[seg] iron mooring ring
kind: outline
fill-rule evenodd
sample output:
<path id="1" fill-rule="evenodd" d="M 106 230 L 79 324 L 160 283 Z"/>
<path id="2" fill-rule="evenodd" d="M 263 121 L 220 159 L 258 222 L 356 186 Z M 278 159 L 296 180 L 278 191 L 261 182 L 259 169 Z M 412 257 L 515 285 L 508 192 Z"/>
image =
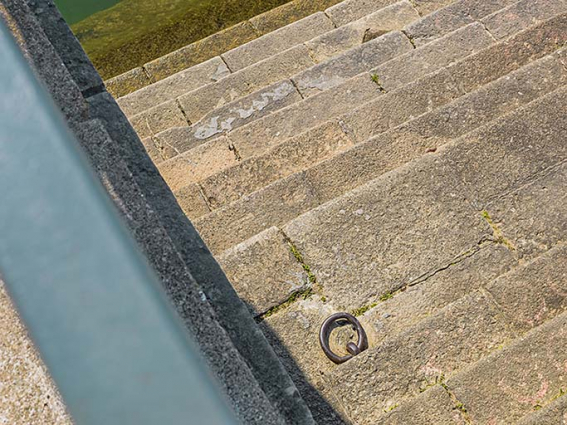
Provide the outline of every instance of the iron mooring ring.
<path id="1" fill-rule="evenodd" d="M 332 361 L 337 364 L 342 364 L 359 354 L 368 348 L 368 341 L 367 336 L 361 324 L 352 314 L 342 312 L 344 313 L 335 313 L 325 320 L 320 329 L 319 339 L 321 347 L 326 356 Z M 332 325 L 339 320 L 345 320 L 356 328 L 355 329 L 358 335 L 358 340 L 356 344 L 349 342 L 346 347 L 347 351 L 349 354 L 345 356 L 339 356 L 332 351 L 329 346 L 329 337 Z"/>

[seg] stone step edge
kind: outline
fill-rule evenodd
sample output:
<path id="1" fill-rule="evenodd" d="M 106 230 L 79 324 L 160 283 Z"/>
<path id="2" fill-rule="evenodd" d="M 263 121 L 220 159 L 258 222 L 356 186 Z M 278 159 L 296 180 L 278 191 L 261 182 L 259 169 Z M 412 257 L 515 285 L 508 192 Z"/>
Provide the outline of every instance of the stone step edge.
<path id="1" fill-rule="evenodd" d="M 446 39 L 452 37 L 456 32 L 463 31 L 468 28 L 480 25 L 478 22 L 473 22 L 448 33 L 443 36 L 432 41 L 432 42 L 411 50 L 395 57 L 379 65 L 379 67 L 385 66 L 391 62 L 404 57 L 408 57 L 421 49 L 425 49 L 437 44 L 443 43 Z M 258 119 L 262 119 L 273 114 L 279 113 L 293 107 L 301 102 L 311 98 L 315 99 L 329 90 L 334 90 L 340 87 L 348 85 L 352 81 L 368 76 L 372 78 L 374 70 L 368 70 L 345 80 L 341 85 L 323 91 L 314 95 L 272 112 Z M 152 143 L 159 149 L 159 143 L 154 142 L 161 137 L 159 136 L 175 129 L 187 129 L 189 132 L 193 124 L 182 127 L 172 127 L 145 138 L 147 144 Z M 221 137 L 230 137 L 230 133 L 220 133 L 214 137 L 204 140 L 202 144 L 210 142 Z M 183 151 L 172 157 L 160 162 L 160 165 L 166 162 L 174 159 L 188 151 Z M 335 59 L 354 50 L 358 49 L 362 46 L 359 45 L 344 52 L 340 55 L 330 59 Z M 378 38 L 378 39 L 396 33 L 400 33 L 405 35 L 403 31 L 392 31 Z M 251 124 L 257 121 L 254 120 L 235 130 L 241 131 Z M 298 75 L 305 71 L 301 72 L 280 82 L 284 83 L 292 80 Z M 132 119 L 147 112 L 147 111 L 134 115 Z M 256 93 L 261 92 L 261 89 L 246 96 L 252 96 Z M 234 101 L 235 103 L 243 98 L 240 98 Z M 192 92 L 182 95 L 187 96 Z M 317 64 L 313 67 L 320 65 L 321 64 Z"/>
<path id="2" fill-rule="evenodd" d="M 429 74 L 416 82 L 409 83 L 408 85 L 399 88 L 389 93 L 391 94 L 395 93 L 400 90 L 404 90 L 404 88 L 410 85 L 415 84 L 421 80 L 426 80 L 430 78 L 434 75 L 444 72 L 447 67 L 443 68 L 430 74 Z M 255 158 L 262 157 L 269 154 L 272 150 L 277 149 L 282 145 L 288 142 L 294 138 L 289 138 L 274 146 L 267 151 L 264 154 L 257 157 L 251 157 L 244 160 L 247 161 L 253 161 Z M 556 51 L 550 53 L 535 61 L 530 61 L 530 62 L 514 71 L 512 72 L 517 72 L 521 69 L 554 54 L 561 50 L 560 46 Z M 226 204 L 219 208 L 208 208 L 211 210 L 206 214 L 197 218 L 199 220 L 216 211 L 221 210 L 238 201 L 231 202 L 233 203 Z M 459 97 L 467 96 L 493 83 L 501 78 L 505 78 L 507 76 L 503 76 L 480 87 L 470 92 L 466 93 Z M 202 182 L 218 174 L 221 174 L 227 170 L 221 170 L 220 172 L 204 179 L 203 179 L 196 183 L 200 188 Z M 353 149 L 360 145 L 364 143 L 368 143 L 371 138 L 366 140 L 356 143 Z M 269 184 L 274 184 L 278 181 L 291 177 L 287 176 L 282 179 L 275 180 Z M 263 190 L 263 188 L 261 188 L 246 195 L 249 196 L 256 192 Z M 167 161 L 174 160 L 177 156 L 175 157 L 163 162 L 161 165 L 166 163 Z M 177 194 L 184 189 L 182 188 L 175 191 L 176 195 Z M 488 47 L 483 50 L 490 50 L 494 45 Z M 528 31 L 536 27 L 536 26 L 528 28 L 528 29 L 524 31 Z M 301 134 L 303 134 L 314 130 L 310 129 Z M 340 116 L 333 121 L 340 121 Z M 496 44 L 502 44 L 506 42 L 505 40 Z M 458 61 L 450 66 L 454 66 L 460 62 Z M 461 61 L 467 60 L 469 56 L 462 59 Z M 317 128 L 324 126 L 325 124 L 320 125 L 314 128 Z M 366 104 L 361 106 L 361 109 L 365 109 L 364 108 Z M 349 132 L 346 131 L 347 136 L 350 136 Z M 201 188 L 202 193 L 205 193 L 203 189 Z M 375 100 L 368 102 L 369 103 L 374 102 Z M 339 155 L 344 154 L 342 151 Z M 235 167 L 239 167 L 238 163 Z M 420 117 L 415 117 L 414 120 Z M 321 162 L 327 161 L 329 159 L 322 161 Z M 318 163 L 313 166 L 315 166 L 320 163 Z M 187 186 L 184 187 L 191 186 L 191 184 Z M 425 113 L 432 112 L 430 111 Z M 523 105 L 528 106 L 529 105 Z M 180 154 L 183 155 L 183 153 Z"/>
<path id="3" fill-rule="evenodd" d="M 403 396 L 398 404 L 405 403 L 417 397 L 438 385 L 444 386 L 449 381 L 461 373 L 473 368 L 495 353 L 503 349 L 512 347 L 527 334 L 553 321 L 558 317 L 567 315 L 567 309 L 560 310 L 542 322 L 527 330 L 522 329 L 518 327 L 514 329 L 514 320 L 506 309 L 492 293 L 498 286 L 499 282 L 515 276 L 523 271 L 536 268 L 545 261 L 548 267 L 564 255 L 567 247 L 566 243 L 559 243 L 526 263 L 519 263 L 508 271 L 494 278 L 479 288 L 474 290 L 455 301 L 448 304 L 430 316 L 423 319 L 401 331 L 388 337 L 375 346 L 370 348 L 357 356 L 354 361 L 365 362 L 368 357 L 379 352 L 393 342 L 405 339 L 413 340 L 413 335 L 426 323 L 431 322 L 435 323 L 436 319 L 444 316 L 444 314 L 462 303 L 475 297 L 483 298 L 495 308 L 497 315 L 502 317 L 501 321 L 508 330 L 513 339 L 507 339 L 499 346 L 489 352 L 482 355 L 476 362 L 467 364 L 460 368 L 448 373 L 437 374 L 435 378 L 423 387 L 420 394 Z M 349 366 L 348 362 L 337 366 L 331 370 L 330 375 L 339 375 L 344 374 L 343 369 L 348 370 Z M 460 341 L 467 345 L 466 341 Z M 393 406 L 388 407 L 393 410 Z"/>
<path id="4" fill-rule="evenodd" d="M 410 397 L 403 399 L 399 405 L 394 406 L 388 411 L 383 411 L 385 412 L 376 419 L 385 420 L 392 415 L 395 411 L 399 411 L 414 403 L 419 403 L 423 400 L 427 400 L 428 394 L 440 387 L 450 395 L 454 404 L 453 409 L 464 419 L 464 423 L 472 423 L 465 404 L 456 397 L 451 390 L 451 380 L 457 379 L 461 376 L 474 370 L 489 362 L 502 353 L 510 353 L 542 331 L 552 327 L 556 323 L 567 317 L 567 312 L 565 311 L 558 315 L 533 328 L 527 332 L 519 336 L 511 342 L 500 347 L 480 359 L 476 362 L 466 366 L 450 376 L 446 376 L 442 381 L 435 383 L 420 394 L 414 397 Z M 547 403 L 540 407 L 543 411 L 551 407 L 556 403 L 565 403 L 567 399 L 564 392 L 560 391 Z M 532 415 L 536 415 L 542 411 L 536 410 L 535 412 L 522 418 L 518 425 L 524 420 L 528 418 Z"/>
<path id="5" fill-rule="evenodd" d="M 390 4 L 368 15 L 354 21 L 348 23 L 341 27 L 335 28 L 309 39 L 291 46 L 280 52 L 250 64 L 246 67 L 232 71 L 228 65 L 226 68 L 228 74 L 224 75 L 219 75 L 219 78 L 210 81 L 201 85 L 212 84 L 231 74 L 239 72 L 252 66 L 257 63 L 262 62 L 279 55 L 299 45 L 305 45 L 310 50 L 307 44 L 324 36 L 333 32 L 352 25 L 356 25 L 365 22 L 370 16 L 382 13 L 387 9 L 403 4 L 407 4 L 415 10 L 415 8 L 409 0 L 395 0 Z M 133 119 L 150 110 L 159 106 L 177 99 L 201 87 L 197 87 L 186 91 L 178 95 L 151 107 L 132 114 L 128 113 L 126 115 Z M 152 86 L 161 82 L 165 82 L 170 78 L 182 73 L 190 72 L 194 68 L 196 69 L 206 62 L 202 62 L 187 69 L 178 72 L 166 78 L 154 82 Z M 339 56 L 343 53 L 351 49 L 347 49 L 334 56 L 321 61 L 315 60 L 314 66 Z M 220 65 L 221 61 L 225 66 L 226 62 L 221 55 L 208 60 L 207 62 L 218 59 Z M 249 43 L 247 43 L 228 51 L 230 52 L 244 46 Z M 283 27 L 269 34 L 270 35 L 274 34 L 283 29 Z M 250 94 L 251 95 L 264 89 L 263 87 Z M 413 22 L 419 22 L 423 17 L 421 18 Z M 249 42 L 250 43 L 260 39 L 256 39 Z M 134 94 L 139 90 L 129 93 Z M 301 21 L 297 21 L 292 24 L 296 24 Z M 307 18 L 317 15 L 316 13 Z M 406 25 L 407 27 L 413 23 Z M 142 87 L 141 90 L 147 87 Z"/>
<path id="6" fill-rule="evenodd" d="M 263 13 L 255 17 L 220 31 L 217 33 L 197 41 L 155 60 L 163 59 L 172 54 L 178 54 L 185 49 L 202 45 L 209 46 L 211 54 L 204 56 L 189 66 L 173 70 L 168 75 L 164 75 L 158 78 L 150 73 L 147 68 L 150 62 L 107 80 L 105 82 L 108 91 L 117 99 L 128 94 L 136 91 L 193 66 L 232 50 L 217 49 L 218 51 L 212 50 L 215 43 L 209 42 L 218 36 L 228 41 L 234 37 L 233 33 L 239 32 L 242 26 L 249 27 L 249 38 L 248 42 L 292 24 L 297 21 L 318 12 L 324 12 L 342 1 L 330 0 L 317 0 L 321 7 L 313 7 L 305 4 L 311 0 L 293 0 L 276 8 Z M 346 3 L 351 0 L 342 0 Z"/>

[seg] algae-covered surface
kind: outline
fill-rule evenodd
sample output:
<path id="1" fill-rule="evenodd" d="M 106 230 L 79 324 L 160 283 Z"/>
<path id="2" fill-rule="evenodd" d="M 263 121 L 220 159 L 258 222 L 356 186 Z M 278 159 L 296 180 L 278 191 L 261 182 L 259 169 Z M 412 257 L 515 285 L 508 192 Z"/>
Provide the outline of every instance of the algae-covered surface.
<path id="1" fill-rule="evenodd" d="M 120 74 L 193 42 L 201 39 L 285 3 L 290 0 L 124 0 L 73 25 L 72 29 L 104 79 Z M 64 16 L 66 11 L 62 8 Z"/>

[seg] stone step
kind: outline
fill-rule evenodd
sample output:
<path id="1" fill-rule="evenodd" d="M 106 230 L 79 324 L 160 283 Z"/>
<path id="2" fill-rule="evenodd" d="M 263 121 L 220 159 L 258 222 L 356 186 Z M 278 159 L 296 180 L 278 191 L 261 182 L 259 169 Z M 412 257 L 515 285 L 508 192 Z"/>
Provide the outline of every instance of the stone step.
<path id="1" fill-rule="evenodd" d="M 384 173 L 407 161 L 422 155 L 429 149 L 439 147 L 453 139 L 477 128 L 490 121 L 564 85 L 567 81 L 567 70 L 558 62 L 558 55 L 552 55 L 495 82 L 442 108 L 426 114 L 379 137 L 346 152 L 307 171 L 307 175 L 314 176 L 311 188 L 320 193 L 321 200 L 330 200 Z M 275 284 L 265 287 L 261 279 L 249 279 L 246 283 L 247 287 L 254 287 L 253 296 L 262 298 L 267 290 L 274 299 L 285 300 L 291 295 L 289 285 Z M 240 281 L 230 279 L 233 285 L 241 297 L 250 305 L 256 305 L 256 301 L 241 291 Z M 270 265 L 256 264 L 254 268 L 260 276 L 271 269 Z M 286 282 L 274 272 L 271 276 L 272 282 Z M 246 250 L 240 244 L 235 247 L 240 253 Z M 278 169 L 278 161 L 267 170 Z M 301 289 L 305 290 L 310 286 L 308 281 Z M 273 295 L 280 290 L 279 296 Z M 293 156 L 289 162 L 295 162 Z M 410 141 L 406 147 L 405 141 Z"/>
<path id="2" fill-rule="evenodd" d="M 312 128 L 361 105 L 384 94 L 384 90 L 379 87 L 366 72 L 345 82 L 338 87 L 325 91 L 270 114 L 263 118 L 252 122 L 229 133 L 229 138 L 241 159 L 256 156 L 287 139 L 308 129 Z M 480 24 L 472 24 L 418 50 L 412 50 L 402 57 L 395 59 L 396 65 L 389 68 L 392 75 L 398 74 L 403 81 L 419 78 L 470 54 L 478 51 L 491 44 L 492 40 Z M 173 147 L 173 152 L 182 152 L 187 146 L 192 147 L 199 143 L 193 137 L 187 137 L 188 130 L 172 130 L 158 134 L 155 138 L 158 144 Z M 168 173 L 162 170 L 174 168 L 185 175 L 187 185 L 195 180 L 190 171 L 186 172 L 181 171 L 187 162 L 184 158 L 174 158 L 160 165 L 164 179 L 168 180 Z M 416 59 L 429 62 L 428 66 L 406 73 Z M 191 151 L 181 156 L 191 157 Z M 393 76 L 389 80 L 394 87 Z M 211 174 L 219 170 L 210 169 Z M 407 78 L 404 74 L 411 75 Z"/>
<path id="3" fill-rule="evenodd" d="M 519 339 L 513 344 L 498 351 L 442 385 L 437 385 L 414 399 L 402 404 L 390 413 L 377 418 L 382 425 L 413 424 L 422 425 L 434 423 L 453 424 L 468 424 L 475 423 L 504 424 L 515 423 L 520 424 L 557 425 L 562 424 L 565 417 L 565 398 L 561 396 L 565 390 L 565 369 L 561 369 L 560 362 L 565 362 L 565 352 L 562 348 L 567 332 L 567 316 L 563 314 Z M 532 413 L 529 417 L 539 421 L 535 422 L 525 419 L 518 421 L 520 416 Z M 549 407 L 538 411 L 540 405 L 550 403 Z"/>
<path id="4" fill-rule="evenodd" d="M 220 252 L 248 238 L 273 225 L 281 225 L 327 200 L 319 198 L 323 194 L 320 189 L 327 189 L 324 185 L 317 186 L 317 173 L 302 172 L 272 184 L 265 188 L 195 221 L 200 231 L 213 251 Z M 513 44 L 503 43 L 497 48 L 484 50 L 471 62 L 469 67 L 455 69 L 454 75 L 462 75 L 457 79 L 467 88 L 465 92 L 487 83 L 532 60 L 542 56 L 556 48 L 557 37 L 564 37 L 567 17 L 559 17 L 520 34 Z M 515 61 L 510 61 L 509 57 L 514 57 Z M 428 147 L 421 148 L 423 153 Z M 226 232 L 219 232 L 222 227 Z M 382 132 L 388 128 L 381 128 Z M 188 207 L 183 206 L 186 212 Z M 499 62 L 498 57 L 503 58 Z"/>
<path id="5" fill-rule="evenodd" d="M 213 58 L 205 63 L 218 63 L 223 65 L 212 72 L 206 73 L 202 63 L 121 98 L 118 101 L 127 116 L 132 118 L 158 104 L 172 100 L 185 94 L 260 62 L 283 53 L 291 48 L 305 44 L 306 47 L 315 64 L 361 44 L 364 40 L 364 33 L 356 40 L 353 33 L 350 39 L 344 38 L 342 45 L 335 48 L 335 54 L 325 56 L 321 53 L 317 54 L 324 46 L 326 39 L 320 39 L 319 36 L 327 33 L 336 35 L 356 32 L 361 25 L 374 32 L 385 32 L 402 28 L 407 24 L 419 19 L 419 15 L 408 0 L 403 0 L 389 6 L 394 0 L 383 0 L 385 7 L 368 18 L 348 24 L 338 29 L 325 14 L 321 12 L 252 41 L 220 56 Z M 152 104 L 151 96 L 159 92 Z M 324 25 L 321 24 L 320 20 L 326 20 Z"/>
<path id="6" fill-rule="evenodd" d="M 562 425 L 567 424 L 567 397 L 563 397 L 567 393 L 567 389 L 564 386 L 553 398 L 556 399 L 544 407 L 538 407 L 537 411 L 528 415 L 520 420 L 517 424 L 520 425 L 550 425 L 557 424 Z"/>
<path id="7" fill-rule="evenodd" d="M 113 96 L 119 98 L 176 74 L 214 58 L 240 45 L 248 42 L 308 16 L 323 10 L 340 2 L 340 0 L 293 0 L 283 5 L 268 11 L 253 18 L 235 25 L 203 39 L 188 45 L 143 65 L 110 79 L 105 82 L 108 90 Z"/>
<path id="8" fill-rule="evenodd" d="M 311 57 L 317 60 L 324 52 L 337 54 L 336 50 L 351 47 L 351 43 L 359 44 L 364 41 L 366 33 L 378 35 L 383 31 L 390 29 L 402 28 L 404 23 L 408 23 L 418 18 L 410 2 L 402 1 L 326 34 L 305 44 L 309 48 Z M 323 88 L 331 88 L 342 82 L 346 76 L 351 76 L 356 69 L 363 68 L 364 60 L 368 61 L 364 53 L 366 49 L 359 52 L 355 51 L 343 58 L 339 57 L 333 60 L 318 65 L 292 78 L 301 93 L 305 97 L 317 93 Z M 147 113 L 152 117 L 138 116 L 131 118 L 142 137 L 147 136 L 159 129 L 163 130 L 168 127 L 180 126 L 185 127 L 185 122 L 180 111 L 177 111 L 178 118 L 174 120 L 157 119 L 154 115 L 160 116 L 164 113 L 171 113 L 171 106 L 165 112 L 160 112 L 161 106 Z M 172 130 L 174 139 L 186 138 L 193 139 L 193 135 L 199 132 L 200 127 L 208 128 L 211 124 L 211 118 L 216 121 L 212 123 L 219 131 L 223 131 L 217 121 L 234 120 L 236 115 L 234 112 L 219 119 L 217 111 L 213 111 L 201 123 L 195 124 L 193 129 L 181 128 Z M 479 0 L 461 0 L 456 7 L 451 7 L 450 14 L 454 15 L 454 23 L 452 29 L 458 29 L 459 25 L 465 25 L 472 20 L 458 19 L 477 4 Z M 483 6 L 475 16 L 480 18 L 510 3 L 510 0 L 499 0 Z M 247 101 L 249 110 L 258 99 L 264 102 L 262 90 L 252 95 Z M 246 116 L 247 121 L 260 118 L 266 114 L 264 112 Z M 234 105 L 231 109 L 240 109 L 241 105 Z M 421 20 L 430 22 L 427 16 Z M 232 129 L 236 127 L 232 125 L 226 128 Z M 222 110 L 219 115 L 224 116 Z M 149 120 L 153 125 L 148 125 Z M 138 122 L 143 118 L 142 123 Z"/>
<path id="9" fill-rule="evenodd" d="M 298 103 L 302 98 L 293 81 L 288 79 L 261 89 L 218 107 L 205 106 L 213 111 L 207 113 L 197 122 L 190 127 L 170 128 L 159 133 L 155 137 L 172 145 L 178 147 L 198 141 L 203 142 L 221 133 L 227 133 L 233 130 L 291 104 Z M 325 63 L 329 65 L 340 65 L 344 76 L 353 76 L 370 69 L 375 65 L 385 62 L 399 55 L 412 50 L 411 42 L 400 32 L 392 32 L 349 51 Z M 182 107 L 186 113 L 185 104 L 181 103 Z M 349 62 L 357 64 L 348 67 Z M 209 90 L 205 86 L 203 94 Z M 372 87 L 374 91 L 378 91 L 378 87 Z M 144 112 L 142 116 L 147 116 L 149 112 Z M 160 110 L 159 116 L 163 115 Z M 138 119 L 137 115 L 133 120 Z"/>
<path id="10" fill-rule="evenodd" d="M 513 341 L 520 336 L 564 313 L 567 308 L 567 248 L 559 247 L 525 266 L 518 268 L 489 284 L 487 288 L 472 293 L 392 338 L 387 339 L 334 370 L 326 376 L 334 395 L 347 409 L 347 413 L 353 422 L 361 425 L 374 423 L 380 413 L 393 409 L 405 399 L 417 396 L 435 384 L 448 385 L 451 390 L 456 390 L 458 386 L 450 383 L 468 380 L 454 376 L 461 370 Z M 482 389 L 489 385 L 486 374 L 478 374 L 475 383 Z M 467 408 L 468 415 L 473 416 L 466 401 L 457 392 L 456 397 Z M 491 420 L 490 416 L 476 419 L 481 423 Z M 542 308 L 549 304 L 551 308 L 542 315 Z M 567 333 L 567 327 L 561 331 Z"/>
<path id="11" fill-rule="evenodd" d="M 225 206 L 270 184 L 275 181 L 309 168 L 312 175 L 317 175 L 318 187 L 332 187 L 348 190 L 374 177 L 384 165 L 384 146 L 395 145 L 387 141 L 396 139 L 396 135 L 421 134 L 438 137 L 427 149 L 432 149 L 440 144 L 442 134 L 446 137 L 460 135 L 522 103 L 526 103 L 549 90 L 559 87 L 565 74 L 565 69 L 557 59 L 566 55 L 562 52 L 543 59 L 507 77 L 454 105 L 423 117 L 408 125 L 395 130 L 393 128 L 408 120 L 441 106 L 465 93 L 458 88 L 458 69 L 468 69 L 471 63 L 477 62 L 479 55 L 474 55 L 443 70 L 381 97 L 377 102 L 362 106 L 359 110 L 317 127 L 276 146 L 262 155 L 246 159 L 199 182 L 215 210 Z M 362 144 L 330 160 L 334 156 L 351 147 L 355 140 L 365 140 L 390 129 L 389 135 Z M 368 116 L 380 117 L 375 124 Z M 332 181 L 323 179 L 325 175 L 334 177 Z M 336 191 L 325 198 L 330 199 L 337 195 Z M 458 118 L 460 124 L 449 127 Z M 436 127 L 431 131 L 429 123 L 435 123 Z M 467 121 L 462 116 L 471 116 Z"/>

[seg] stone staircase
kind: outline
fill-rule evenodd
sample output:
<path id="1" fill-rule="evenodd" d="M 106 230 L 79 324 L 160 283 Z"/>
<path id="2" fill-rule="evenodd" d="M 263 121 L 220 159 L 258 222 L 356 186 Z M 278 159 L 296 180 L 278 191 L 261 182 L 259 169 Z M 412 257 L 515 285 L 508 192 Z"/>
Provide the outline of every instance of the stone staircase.
<path id="1" fill-rule="evenodd" d="M 269 340 L 319 424 L 567 424 L 567 286 L 567 218 L 565 210 L 567 175 L 567 0 L 347 0 L 117 99 L 162 175 Z M 369 349 L 338 366 L 326 358 L 317 341 L 320 325 L 330 314 L 346 310 L 357 316 L 369 335 Z M 346 343 L 357 338 L 349 326 L 334 330 L 330 343 L 336 351 L 346 355 Z"/>

